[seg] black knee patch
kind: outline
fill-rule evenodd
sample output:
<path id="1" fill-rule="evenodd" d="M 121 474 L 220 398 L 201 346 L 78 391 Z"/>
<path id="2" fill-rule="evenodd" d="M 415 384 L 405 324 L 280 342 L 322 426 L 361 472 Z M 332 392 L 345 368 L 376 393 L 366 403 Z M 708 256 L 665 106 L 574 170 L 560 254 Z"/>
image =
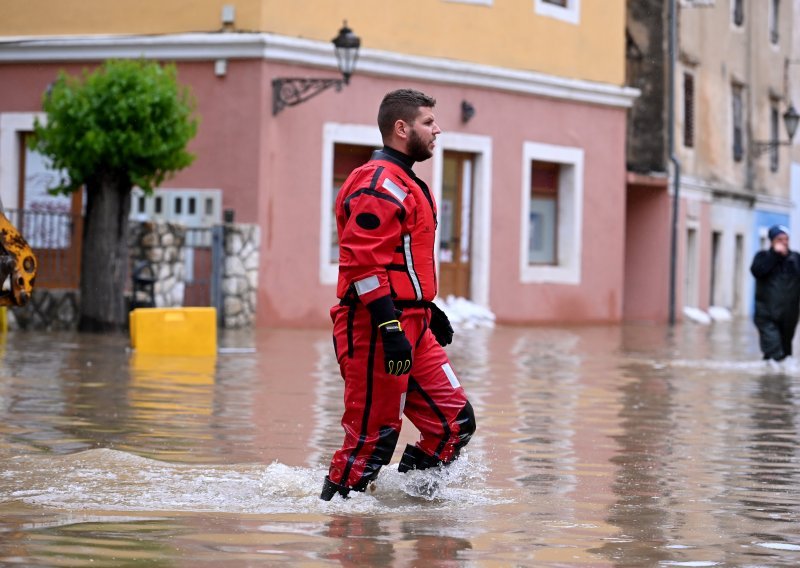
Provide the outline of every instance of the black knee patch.
<path id="1" fill-rule="evenodd" d="M 465 405 L 456 417 L 455 424 L 457 424 L 459 428 L 459 440 L 456 444 L 456 449 L 458 450 L 463 447 L 466 446 L 476 429 L 476 423 L 474 411 L 469 401 L 467 401 Z"/>

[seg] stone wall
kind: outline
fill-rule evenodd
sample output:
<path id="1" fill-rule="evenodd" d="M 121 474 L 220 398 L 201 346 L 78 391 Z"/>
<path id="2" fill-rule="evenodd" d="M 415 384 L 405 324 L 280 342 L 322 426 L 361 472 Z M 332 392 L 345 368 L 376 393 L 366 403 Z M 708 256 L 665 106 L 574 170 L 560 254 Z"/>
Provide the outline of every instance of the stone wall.
<path id="1" fill-rule="evenodd" d="M 7 310 L 8 329 L 41 330 L 71 330 L 77 328 L 79 316 L 79 291 L 70 289 L 40 289 L 34 288 L 30 300 L 25 307 L 12 307 Z"/>
<path id="2" fill-rule="evenodd" d="M 260 232 L 258 225 L 226 224 L 224 228 L 224 252 L 225 256 L 222 288 L 223 318 L 224 328 L 233 328 L 252 327 L 255 322 L 256 304 L 258 280 Z"/>
<path id="3" fill-rule="evenodd" d="M 626 84 L 642 91 L 628 112 L 627 133 L 627 168 L 631 171 L 644 174 L 667 171 L 668 150 L 666 120 L 668 98 L 666 45 L 669 28 L 666 13 L 667 3 L 663 0 L 627 0 L 626 45 L 627 71 Z"/>
<path id="4" fill-rule="evenodd" d="M 129 240 L 131 268 L 127 282 L 126 297 L 133 299 L 132 273 L 141 265 L 148 266 L 143 276 L 152 276 L 155 307 L 178 307 L 183 304 L 186 275 L 186 229 L 181 225 L 163 222 L 134 222 L 129 226 Z M 218 260 L 221 279 L 217 300 L 222 307 L 220 323 L 225 328 L 252 327 L 255 323 L 259 260 L 260 231 L 258 226 L 232 223 L 221 226 L 222 238 L 221 256 Z M 34 289 L 28 306 L 8 310 L 9 329 L 34 329 L 57 330 L 76 329 L 79 316 L 79 290 Z M 139 293 L 135 300 L 142 306 L 147 299 L 146 294 Z"/>
<path id="5" fill-rule="evenodd" d="M 185 281 L 185 248 L 186 229 L 181 225 L 164 222 L 132 222 L 129 228 L 129 242 L 132 271 L 144 263 L 149 263 L 155 283 L 154 287 L 155 307 L 177 307 L 183 304 Z"/>

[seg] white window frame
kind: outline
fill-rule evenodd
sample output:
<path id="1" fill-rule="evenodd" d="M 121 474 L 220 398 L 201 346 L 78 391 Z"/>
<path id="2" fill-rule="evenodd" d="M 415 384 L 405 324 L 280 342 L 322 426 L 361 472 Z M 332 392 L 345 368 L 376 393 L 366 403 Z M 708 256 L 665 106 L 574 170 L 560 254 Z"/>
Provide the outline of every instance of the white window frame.
<path id="1" fill-rule="evenodd" d="M 584 152 L 583 148 L 562 146 L 532 142 L 525 142 L 523 146 L 520 230 L 520 277 L 522 283 L 554 283 L 576 285 L 581 283 L 582 230 Z M 531 170 L 533 161 L 541 161 L 557 163 L 561 166 L 558 183 L 557 260 L 556 265 L 531 265 L 528 261 L 528 245 L 530 236 L 529 221 L 530 216 Z"/>
<path id="2" fill-rule="evenodd" d="M 567 7 L 562 7 L 540 0 L 534 0 L 534 10 L 536 14 L 549 17 L 560 20 L 576 25 L 580 24 L 580 0 L 567 0 Z"/>
<path id="3" fill-rule="evenodd" d="M 11 112 L 13 113 L 0 113 L 0 199 L 6 209 L 17 209 L 21 207 L 18 201 L 20 177 L 19 167 L 20 161 L 19 134 L 33 131 L 36 117 L 41 121 L 46 121 L 46 115 L 42 113 Z"/>
<path id="4" fill-rule="evenodd" d="M 320 218 L 320 237 L 319 241 L 320 283 L 327 285 L 336 284 L 338 277 L 338 262 L 331 262 L 329 257 L 332 244 L 330 236 L 335 225 L 335 221 L 330 212 L 330 207 L 333 189 L 330 184 L 334 174 L 334 151 L 336 143 L 372 146 L 379 148 L 383 145 L 379 130 L 373 125 L 344 124 L 336 123 L 324 123 L 323 128 L 323 135 L 322 156 Z"/>

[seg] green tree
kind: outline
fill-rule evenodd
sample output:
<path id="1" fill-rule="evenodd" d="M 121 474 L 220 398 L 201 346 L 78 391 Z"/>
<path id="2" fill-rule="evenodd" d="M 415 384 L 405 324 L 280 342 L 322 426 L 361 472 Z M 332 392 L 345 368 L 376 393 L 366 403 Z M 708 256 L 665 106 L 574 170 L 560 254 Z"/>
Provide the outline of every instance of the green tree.
<path id="1" fill-rule="evenodd" d="M 32 148 L 51 159 L 54 167 L 66 173 L 60 185 L 51 192 L 68 194 L 86 187 L 86 205 L 81 262 L 80 289 L 81 296 L 79 329 L 83 331 L 101 331 L 123 328 L 128 318 L 123 293 L 126 284 L 128 265 L 128 219 L 132 189 L 137 185 L 148 195 L 170 175 L 190 165 L 195 157 L 185 149 L 198 130 L 193 101 L 187 88 L 178 84 L 175 66 L 137 60 L 111 60 L 91 72 L 85 69 L 81 77 L 61 73 L 45 94 L 43 105 L 48 120 L 35 123 Z"/>

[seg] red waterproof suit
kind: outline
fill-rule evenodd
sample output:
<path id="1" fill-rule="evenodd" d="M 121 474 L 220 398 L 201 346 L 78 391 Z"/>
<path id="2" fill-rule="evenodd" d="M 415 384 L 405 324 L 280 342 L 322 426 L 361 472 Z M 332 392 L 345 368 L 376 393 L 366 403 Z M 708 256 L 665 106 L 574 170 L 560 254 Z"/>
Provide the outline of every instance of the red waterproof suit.
<path id="1" fill-rule="evenodd" d="M 475 424 L 473 411 L 443 348 L 436 341 L 428 326 L 431 313 L 427 306 L 437 293 L 434 253 L 436 206 L 427 185 L 414 175 L 404 155 L 389 148 L 374 153 L 370 161 L 352 172 L 340 190 L 336 202 L 336 215 L 340 249 L 340 262 L 337 294 L 341 302 L 330 310 L 334 328 L 334 346 L 345 384 L 343 426 L 345 433 L 343 445 L 333 456 L 328 476 L 331 481 L 346 488 L 362 490 L 392 458 L 404 413 L 422 434 L 416 446 L 406 447 L 399 470 L 420 469 L 452 461 L 474 432 Z M 409 374 L 398 377 L 385 373 L 379 328 L 365 305 L 386 295 L 392 296 L 403 329 L 413 349 L 413 362 Z"/>

